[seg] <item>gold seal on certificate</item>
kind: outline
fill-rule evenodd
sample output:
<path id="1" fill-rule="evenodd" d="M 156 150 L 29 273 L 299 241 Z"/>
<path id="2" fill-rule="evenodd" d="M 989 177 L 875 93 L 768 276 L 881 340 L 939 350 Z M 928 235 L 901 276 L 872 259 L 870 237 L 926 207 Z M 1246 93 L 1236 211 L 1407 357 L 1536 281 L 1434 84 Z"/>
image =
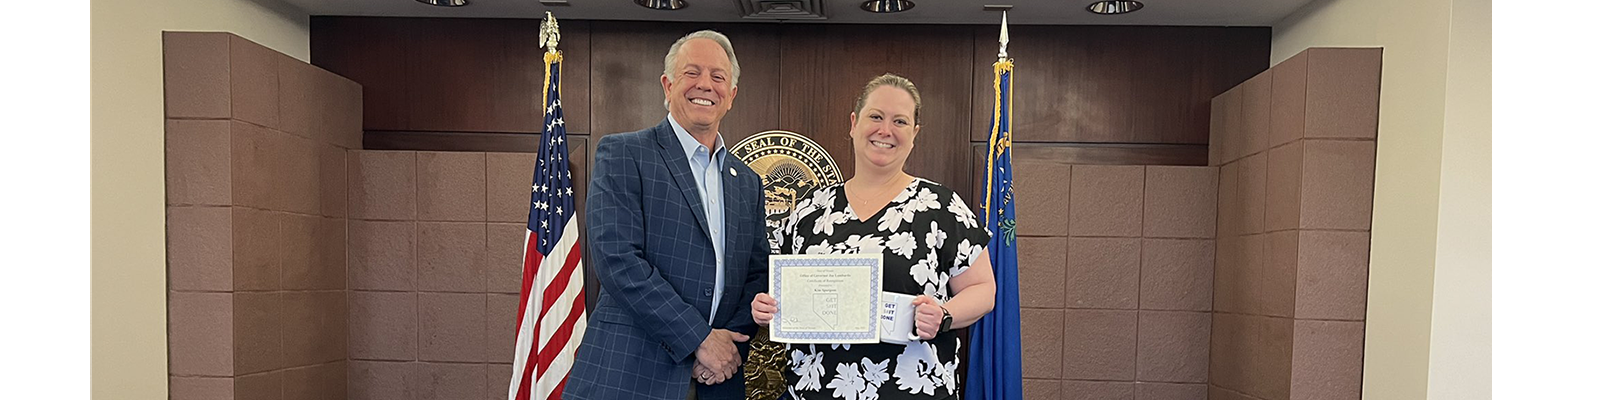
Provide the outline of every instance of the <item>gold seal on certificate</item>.
<path id="1" fill-rule="evenodd" d="M 771 341 L 786 343 L 878 343 L 881 305 L 882 254 L 845 254 L 841 255 L 774 255 L 769 258 L 769 291 L 778 302 L 778 311 L 770 327 Z"/>

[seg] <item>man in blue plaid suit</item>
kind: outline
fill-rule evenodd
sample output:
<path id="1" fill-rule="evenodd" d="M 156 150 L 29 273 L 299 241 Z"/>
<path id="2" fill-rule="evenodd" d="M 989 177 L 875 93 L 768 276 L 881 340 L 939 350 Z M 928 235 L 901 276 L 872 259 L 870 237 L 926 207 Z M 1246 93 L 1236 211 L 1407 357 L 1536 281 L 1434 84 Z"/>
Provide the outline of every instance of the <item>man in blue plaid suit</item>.
<path id="1" fill-rule="evenodd" d="M 586 205 L 593 267 L 601 283 L 600 295 L 562 395 L 567 399 L 743 399 L 744 377 L 739 368 L 749 349 L 745 342 L 757 330 L 748 307 L 757 293 L 766 290 L 768 246 L 760 175 L 727 152 L 718 129 L 737 92 L 739 69 L 731 44 L 721 33 L 701 30 L 679 39 L 668 52 L 661 81 L 669 116 L 657 126 L 641 131 L 608 135 L 599 141 Z"/>

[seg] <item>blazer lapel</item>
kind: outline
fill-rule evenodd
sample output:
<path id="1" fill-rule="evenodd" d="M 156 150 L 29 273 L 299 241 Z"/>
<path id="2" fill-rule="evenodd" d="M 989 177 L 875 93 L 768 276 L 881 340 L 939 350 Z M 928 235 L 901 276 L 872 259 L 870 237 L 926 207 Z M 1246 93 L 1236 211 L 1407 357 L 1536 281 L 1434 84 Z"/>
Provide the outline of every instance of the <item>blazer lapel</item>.
<path id="1" fill-rule="evenodd" d="M 742 212 L 748 207 L 746 199 L 741 197 L 741 193 L 744 193 L 742 180 L 750 177 L 738 175 L 733 165 L 737 160 L 733 159 L 732 153 L 724 155 L 727 159 L 721 172 L 725 210 L 724 211 L 724 221 L 727 241 L 724 254 L 724 265 L 729 266 L 734 265 L 734 249 L 739 248 L 740 239 L 747 234 L 742 230 L 746 224 L 741 222 Z"/>
<path id="2" fill-rule="evenodd" d="M 750 217 L 742 214 L 748 206 L 748 199 L 741 196 L 746 191 L 743 179 L 752 179 L 746 174 L 738 174 L 733 166 L 737 161 L 731 153 L 725 155 L 727 159 L 721 172 L 724 202 L 725 248 L 723 256 L 726 270 L 723 281 L 725 289 L 720 306 L 717 311 L 717 323 L 725 325 L 732 317 L 732 313 L 743 294 L 732 289 L 740 286 L 743 282 L 742 270 L 736 268 L 738 255 L 749 256 L 741 250 L 750 246 L 742 242 L 751 235 L 743 231 L 748 224 L 742 219 Z M 755 268 L 758 266 L 744 265 L 744 269 Z M 764 234 L 757 239 L 765 240 Z M 763 219 L 763 234 L 765 228 Z"/>
<path id="3" fill-rule="evenodd" d="M 690 206 L 703 235 L 709 239 L 711 236 L 703 204 L 698 192 L 698 186 L 690 170 L 687 159 L 671 125 L 664 119 L 655 129 L 655 135 L 667 168 Z"/>

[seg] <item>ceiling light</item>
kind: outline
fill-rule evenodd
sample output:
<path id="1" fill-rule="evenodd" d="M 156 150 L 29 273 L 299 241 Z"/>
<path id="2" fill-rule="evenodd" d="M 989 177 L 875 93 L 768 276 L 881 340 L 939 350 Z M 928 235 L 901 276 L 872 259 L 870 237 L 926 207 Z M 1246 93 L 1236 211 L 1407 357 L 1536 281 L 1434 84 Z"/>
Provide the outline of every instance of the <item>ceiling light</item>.
<path id="1" fill-rule="evenodd" d="M 1144 5 L 1138 1 L 1108 0 L 1105 1 L 1099 1 L 1086 7 L 1089 12 L 1105 15 L 1125 14 L 1140 10 Z"/>
<path id="2" fill-rule="evenodd" d="M 686 2 L 682 0 L 633 0 L 638 5 L 648 8 L 658 10 L 676 10 L 681 9 L 687 6 Z"/>
<path id="3" fill-rule="evenodd" d="M 895 13 L 910 10 L 916 5 L 912 2 L 907 0 L 870 0 L 862 3 L 861 8 L 866 11 L 874 13 Z"/>
<path id="4" fill-rule="evenodd" d="M 418 2 L 434 6 L 445 7 L 460 7 L 468 4 L 468 0 L 417 0 Z"/>

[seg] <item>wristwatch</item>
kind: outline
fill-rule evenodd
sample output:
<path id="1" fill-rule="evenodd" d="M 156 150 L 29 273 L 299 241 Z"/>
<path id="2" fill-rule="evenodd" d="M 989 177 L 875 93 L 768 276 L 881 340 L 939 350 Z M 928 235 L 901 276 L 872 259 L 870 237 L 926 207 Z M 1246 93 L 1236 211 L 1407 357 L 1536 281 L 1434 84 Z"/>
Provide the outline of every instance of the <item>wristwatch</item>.
<path id="1" fill-rule="evenodd" d="M 953 322 L 953 318 L 946 308 L 941 305 L 940 307 L 943 314 L 943 316 L 937 333 L 944 333 L 949 331 Z"/>

